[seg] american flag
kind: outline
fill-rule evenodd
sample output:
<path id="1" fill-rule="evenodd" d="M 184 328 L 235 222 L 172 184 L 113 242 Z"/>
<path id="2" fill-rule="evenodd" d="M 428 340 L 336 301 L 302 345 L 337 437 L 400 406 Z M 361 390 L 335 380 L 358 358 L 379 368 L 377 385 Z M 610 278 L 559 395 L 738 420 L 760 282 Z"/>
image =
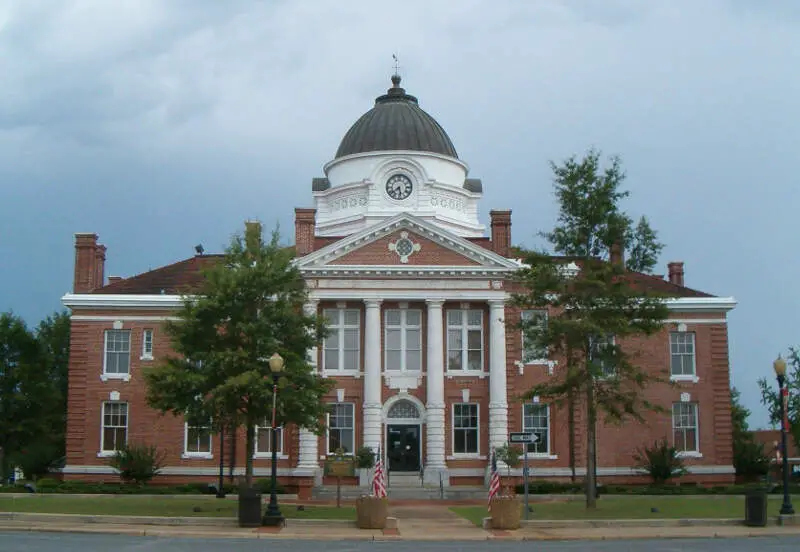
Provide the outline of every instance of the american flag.
<path id="1" fill-rule="evenodd" d="M 373 493 L 377 498 L 382 498 L 387 496 L 385 481 L 385 476 L 383 466 L 382 456 L 379 448 L 378 447 L 377 458 L 373 478 Z"/>
<path id="2" fill-rule="evenodd" d="M 493 449 L 492 453 L 491 468 L 491 472 L 489 485 L 488 504 L 488 510 L 491 510 L 491 501 L 500 491 L 501 484 L 499 472 L 497 468 L 497 462 L 495 452 Z"/>

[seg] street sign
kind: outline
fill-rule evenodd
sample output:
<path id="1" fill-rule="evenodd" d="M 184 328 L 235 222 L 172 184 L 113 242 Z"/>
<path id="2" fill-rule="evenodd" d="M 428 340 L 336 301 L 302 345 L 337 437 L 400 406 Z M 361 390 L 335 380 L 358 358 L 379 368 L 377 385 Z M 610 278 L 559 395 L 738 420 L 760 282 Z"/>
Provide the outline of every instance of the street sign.
<path id="1" fill-rule="evenodd" d="M 529 432 L 511 432 L 509 438 L 509 443 L 521 443 L 526 444 L 535 443 L 538 441 L 538 437 L 535 433 Z"/>

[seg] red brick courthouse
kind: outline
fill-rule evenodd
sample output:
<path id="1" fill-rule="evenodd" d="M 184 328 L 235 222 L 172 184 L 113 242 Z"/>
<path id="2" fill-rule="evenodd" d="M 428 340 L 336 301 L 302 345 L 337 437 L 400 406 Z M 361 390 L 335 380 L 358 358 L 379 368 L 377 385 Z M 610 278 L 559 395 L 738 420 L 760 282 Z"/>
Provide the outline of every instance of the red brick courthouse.
<path id="1" fill-rule="evenodd" d="M 324 165 L 324 176 L 311 180 L 313 207 L 295 209 L 296 262 L 311 289 L 307 310 L 326 315 L 332 334 L 308 354 L 321 374 L 337 381 L 327 400 L 332 406 L 326 434 L 320 437 L 291 426 L 280 430 L 278 473 L 286 486 L 307 490 L 322 483 L 325 457 L 341 446 L 350 453 L 363 445 L 385 450 L 391 485 L 483 485 L 490 451 L 506 443 L 510 431 L 535 431 L 540 440 L 529 448 L 533 478 L 565 479 L 570 475 L 566 410 L 536 399 L 523 405 L 518 394 L 562 370 L 558 360 L 526 343 L 506 322 L 523 316 L 546 320 L 547 311 L 519 311 L 509 306 L 509 275 L 521 266 L 511 253 L 511 210 L 492 210 L 488 230 L 477 214 L 484 185 L 471 176 L 443 128 L 401 86 L 396 76 L 391 87 L 346 133 L 333 160 Z M 219 455 L 241 475 L 245 462 L 243 432 L 238 433 L 234 459 L 227 444 L 221 452 L 218 438 L 203 427 L 188 427 L 182 419 L 161 415 L 147 407 L 141 370 L 166 356 L 171 346 L 161 326 L 181 304 L 180 293 L 199 281 L 201 268 L 221 257 L 201 254 L 136 276 L 105 278 L 106 249 L 93 234 L 76 234 L 74 290 L 62 298 L 72 315 L 66 479 L 115 479 L 107 458 L 126 441 L 153 443 L 168 454 L 160 481 L 210 481 L 218 474 Z M 631 274 L 635 285 L 668 293 L 671 314 L 664 332 L 646 340 L 631 340 L 629 345 L 642 351 L 640 362 L 654 371 L 667 371 L 678 386 L 651 387 L 645 392 L 671 412 L 649 415 L 649 424 L 598 428 L 598 473 L 602 482 L 623 481 L 634 478 L 632 451 L 665 436 L 679 448 L 690 466 L 688 479 L 709 482 L 733 482 L 730 409 L 727 313 L 737 304 L 732 298 L 714 296 L 685 287 L 683 263 L 669 263 L 667 277 Z M 270 467 L 270 429 L 259 428 L 254 462 L 256 477 L 267 477 Z M 585 442 L 578 437 L 578 474 L 584 474 Z M 577 412 L 578 433 L 583 434 L 584 415 Z"/>

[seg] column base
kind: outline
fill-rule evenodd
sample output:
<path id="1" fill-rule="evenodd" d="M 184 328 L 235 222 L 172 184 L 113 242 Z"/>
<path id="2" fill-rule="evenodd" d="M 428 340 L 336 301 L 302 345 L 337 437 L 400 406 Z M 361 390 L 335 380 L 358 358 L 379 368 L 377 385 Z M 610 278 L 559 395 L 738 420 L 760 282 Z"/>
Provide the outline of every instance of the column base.
<path id="1" fill-rule="evenodd" d="M 428 486 L 439 487 L 440 483 L 444 487 L 450 487 L 450 481 L 449 470 L 445 467 L 425 467 L 423 475 L 423 485 Z"/>

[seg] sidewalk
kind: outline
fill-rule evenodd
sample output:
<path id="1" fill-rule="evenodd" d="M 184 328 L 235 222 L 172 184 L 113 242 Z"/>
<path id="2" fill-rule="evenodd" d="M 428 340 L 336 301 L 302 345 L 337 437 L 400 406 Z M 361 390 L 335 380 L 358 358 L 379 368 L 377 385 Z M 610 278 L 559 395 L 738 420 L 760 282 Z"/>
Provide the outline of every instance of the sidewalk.
<path id="1" fill-rule="evenodd" d="M 203 538 L 292 539 L 331 541 L 356 540 L 456 541 L 513 540 L 595 540 L 685 538 L 724 538 L 760 536 L 800 536 L 800 526 L 785 526 L 749 527 L 738 525 L 649 526 L 557 527 L 525 526 L 516 531 L 483 530 L 446 509 L 438 508 L 394 507 L 391 514 L 397 518 L 398 530 L 359 530 L 351 521 L 299 520 L 287 520 L 285 528 L 239 528 L 234 519 L 217 518 L 205 524 L 203 518 L 147 518 L 128 523 L 121 522 L 122 516 L 74 516 L 63 514 L 17 514 L 0 516 L 0 531 L 19 531 L 117 534 L 143 536 Z"/>

